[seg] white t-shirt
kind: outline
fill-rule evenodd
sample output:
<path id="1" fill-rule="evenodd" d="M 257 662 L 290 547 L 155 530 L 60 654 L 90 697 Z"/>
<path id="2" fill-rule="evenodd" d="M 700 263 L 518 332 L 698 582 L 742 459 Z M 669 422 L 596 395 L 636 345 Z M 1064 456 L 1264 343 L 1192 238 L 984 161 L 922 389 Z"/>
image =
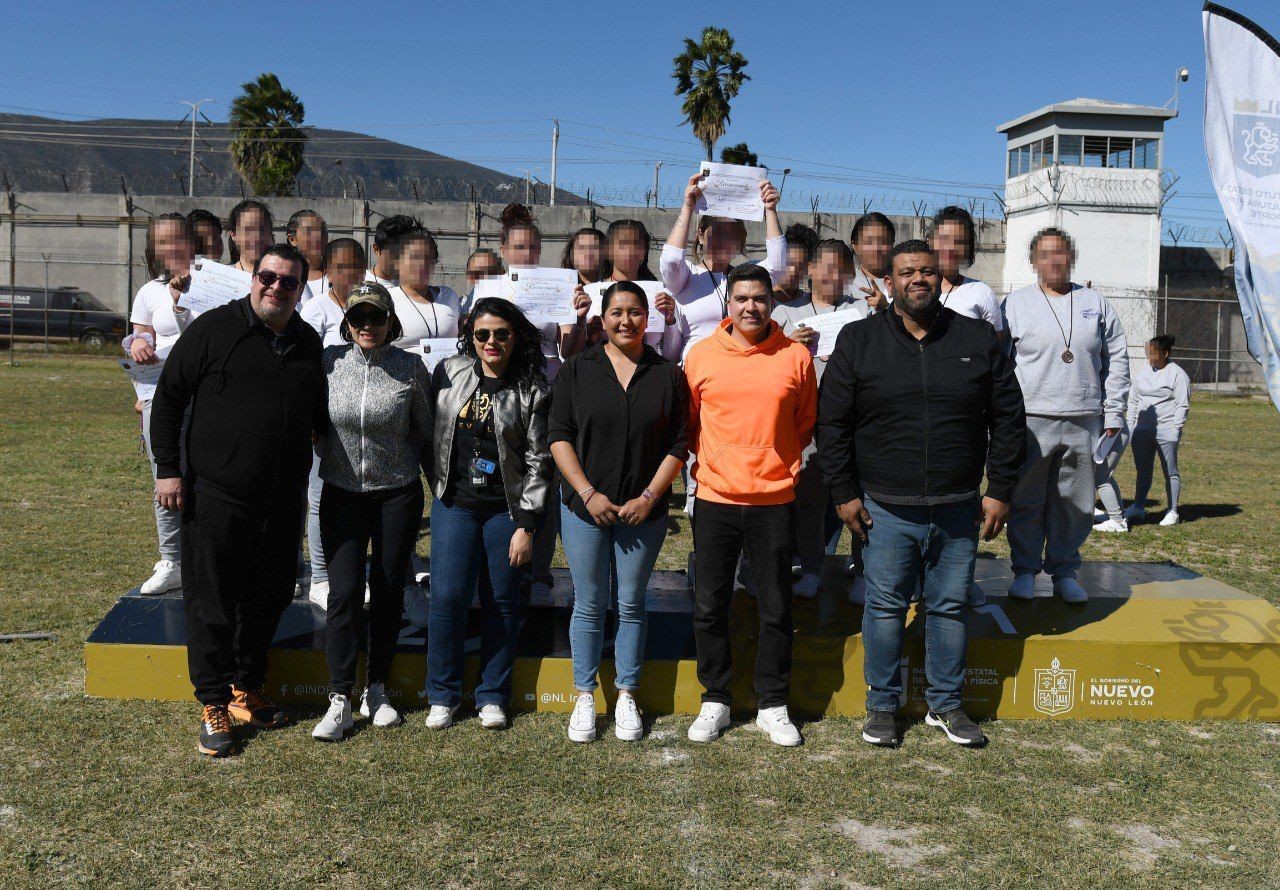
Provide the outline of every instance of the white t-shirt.
<path id="1" fill-rule="evenodd" d="M 150 281 L 142 286 L 135 297 L 130 317 L 131 323 L 150 326 L 155 330 L 156 350 L 171 347 L 177 340 L 181 332 L 173 312 L 173 301 L 169 292 L 167 279 L 160 278 Z"/>
<path id="2" fill-rule="evenodd" d="M 303 305 L 318 297 L 327 295 L 330 289 L 330 285 L 327 275 L 322 275 L 321 278 L 311 281 L 306 282 L 304 285 L 299 305 Z"/>
<path id="3" fill-rule="evenodd" d="M 987 321 L 998 331 L 1002 331 L 1004 327 L 1000 304 L 990 287 L 981 281 L 962 276 L 962 283 L 951 290 L 942 294 L 940 299 L 943 305 L 962 315 Z"/>
<path id="4" fill-rule="evenodd" d="M 348 342 L 342 337 L 341 328 L 344 318 L 344 312 L 327 291 L 323 296 L 319 296 L 307 302 L 300 310 L 301 318 L 313 327 L 322 338 L 323 346 L 340 346 Z"/>
<path id="5" fill-rule="evenodd" d="M 398 286 L 398 281 L 383 279 L 375 275 L 372 269 L 366 271 L 364 278 L 365 282 L 375 282 L 380 284 L 389 290 Z"/>
<path id="6" fill-rule="evenodd" d="M 461 300 L 457 293 L 447 286 L 432 287 L 435 293 L 433 302 L 428 304 L 414 302 L 398 285 L 390 289 L 395 313 L 403 329 L 403 336 L 393 344 L 405 350 L 420 355 L 422 351 L 420 344 L 421 339 L 457 337 L 459 332 L 459 320 L 462 313 Z"/>

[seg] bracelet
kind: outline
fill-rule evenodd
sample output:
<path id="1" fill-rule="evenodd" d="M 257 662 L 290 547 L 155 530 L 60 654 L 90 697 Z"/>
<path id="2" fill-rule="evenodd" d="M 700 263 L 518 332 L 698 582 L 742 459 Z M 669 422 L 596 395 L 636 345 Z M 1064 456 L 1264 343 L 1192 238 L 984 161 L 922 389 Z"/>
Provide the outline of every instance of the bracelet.
<path id="1" fill-rule="evenodd" d="M 583 502 L 585 508 L 589 505 L 589 502 L 594 496 L 597 492 L 593 489 L 591 492 Z"/>
<path id="2" fill-rule="evenodd" d="M 586 498 L 585 496 L 589 493 L 593 493 L 597 490 L 593 487 L 589 486 L 576 493 L 578 497 L 585 502 Z"/>
<path id="3" fill-rule="evenodd" d="M 647 488 L 642 491 L 641 496 L 647 501 L 652 502 L 657 500 L 657 496 L 651 491 Z"/>

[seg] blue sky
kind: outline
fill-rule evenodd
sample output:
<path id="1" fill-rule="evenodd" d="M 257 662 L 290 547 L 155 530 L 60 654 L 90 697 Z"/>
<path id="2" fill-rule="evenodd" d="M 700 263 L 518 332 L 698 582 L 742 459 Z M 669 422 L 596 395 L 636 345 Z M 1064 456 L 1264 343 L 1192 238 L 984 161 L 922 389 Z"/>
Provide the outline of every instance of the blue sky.
<path id="1" fill-rule="evenodd" d="M 216 98 L 205 112 L 220 121 L 242 81 L 272 70 L 305 101 L 308 123 L 369 132 L 512 172 L 529 168 L 548 179 L 550 118 L 562 120 L 560 183 L 642 191 L 652 183 L 654 161 L 663 160 L 662 184 L 674 188 L 701 154 L 687 127 L 683 128 L 669 70 L 683 38 L 710 24 L 728 27 L 750 62 L 751 79 L 737 99 L 725 144 L 746 140 L 771 168 L 792 167 L 787 191 L 821 193 L 826 210 L 842 195 L 880 196 L 884 203 L 954 193 L 985 195 L 1003 182 L 1003 142 L 996 125 L 1045 104 L 1078 96 L 1161 105 L 1171 96 L 1176 68 L 1190 67 L 1179 116 L 1167 128 L 1166 165 L 1181 177 L 1167 219 L 1213 229 L 1221 225 L 1201 146 L 1204 55 L 1198 2 L 1023 2 L 809 3 L 441 3 L 368 5 L 312 1 L 284 14 L 284 4 L 11 3 L 5 12 L 5 51 L 0 58 L 0 111 L 30 110 L 78 119 L 90 116 L 182 117 L 178 99 Z M 1235 0 L 1235 8 L 1280 35 L 1280 10 L 1272 0 Z"/>

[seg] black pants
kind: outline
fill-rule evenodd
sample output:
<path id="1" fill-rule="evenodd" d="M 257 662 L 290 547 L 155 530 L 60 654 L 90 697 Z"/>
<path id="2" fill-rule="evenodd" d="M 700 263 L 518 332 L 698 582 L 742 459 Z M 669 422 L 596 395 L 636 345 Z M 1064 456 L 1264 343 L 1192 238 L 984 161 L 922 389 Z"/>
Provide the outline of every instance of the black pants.
<path id="1" fill-rule="evenodd" d="M 754 506 L 727 505 L 699 499 L 696 504 L 693 526 L 695 580 L 694 628 L 698 677 L 705 689 L 702 701 L 730 704 L 731 659 L 729 613 L 739 555 L 745 550 L 756 585 L 759 628 L 754 683 L 761 709 L 785 704 L 789 689 L 792 650 L 791 577 L 795 519 L 794 505 Z"/>
<path id="2" fill-rule="evenodd" d="M 366 632 L 363 607 L 366 555 L 372 543 L 369 574 L 368 657 L 367 683 L 386 683 L 401 624 L 406 573 L 423 516 L 424 494 L 420 480 L 400 488 L 356 494 L 325 482 L 322 490 L 319 511 L 321 539 L 329 574 L 330 590 L 327 604 L 326 655 L 330 675 L 329 692 L 350 696 L 356 679 L 357 652 Z"/>
<path id="3" fill-rule="evenodd" d="M 296 570 L 296 549 L 305 511 L 305 489 L 272 498 L 267 508 L 235 504 L 187 485 L 182 521 L 182 571 L 189 671 L 197 699 L 204 705 L 228 704 L 231 684 L 246 690 L 260 690 L 265 683 L 268 651 L 283 612 L 293 598 Z"/>

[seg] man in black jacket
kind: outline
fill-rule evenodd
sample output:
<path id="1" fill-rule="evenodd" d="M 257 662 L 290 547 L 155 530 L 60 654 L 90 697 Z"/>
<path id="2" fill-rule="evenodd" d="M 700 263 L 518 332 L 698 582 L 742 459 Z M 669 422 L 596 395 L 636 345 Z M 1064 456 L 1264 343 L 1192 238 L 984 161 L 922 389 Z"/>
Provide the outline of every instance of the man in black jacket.
<path id="1" fill-rule="evenodd" d="M 304 256 L 290 244 L 276 244 L 256 262 L 249 296 L 206 312 L 190 323 L 167 358 L 153 401 L 152 434 L 157 471 L 156 498 L 163 506 L 182 510 L 183 586 L 190 677 L 203 710 L 198 750 L 207 755 L 224 756 L 234 751 L 231 718 L 268 729 L 285 723 L 287 717 L 264 693 L 267 653 L 279 621 L 292 596 L 310 464 L 312 434 L 327 430 L 327 389 L 321 366 L 321 340 L 294 312 L 309 269 Z M 190 407 L 186 478 L 181 477 L 179 453 L 182 417 Z"/>
<path id="2" fill-rule="evenodd" d="M 841 519 L 866 545 L 864 557 L 867 588 L 863 622 L 864 672 L 868 687 L 867 716 L 862 735 L 868 743 L 892 746 L 900 742 L 895 716 L 903 693 L 900 660 L 906 612 L 922 575 L 925 616 L 928 723 L 945 731 L 950 740 L 961 745 L 984 745 L 986 737 L 961 708 L 966 640 L 964 613 L 968 588 L 973 579 L 979 529 L 985 541 L 993 539 L 1003 528 L 1025 448 L 1025 417 L 1021 390 L 990 323 L 965 317 L 941 305 L 937 258 L 925 241 L 913 240 L 897 244 L 888 255 L 891 308 L 841 330 L 822 382 L 817 433 L 820 459 Z M 985 464 L 987 496 L 978 497 Z"/>

